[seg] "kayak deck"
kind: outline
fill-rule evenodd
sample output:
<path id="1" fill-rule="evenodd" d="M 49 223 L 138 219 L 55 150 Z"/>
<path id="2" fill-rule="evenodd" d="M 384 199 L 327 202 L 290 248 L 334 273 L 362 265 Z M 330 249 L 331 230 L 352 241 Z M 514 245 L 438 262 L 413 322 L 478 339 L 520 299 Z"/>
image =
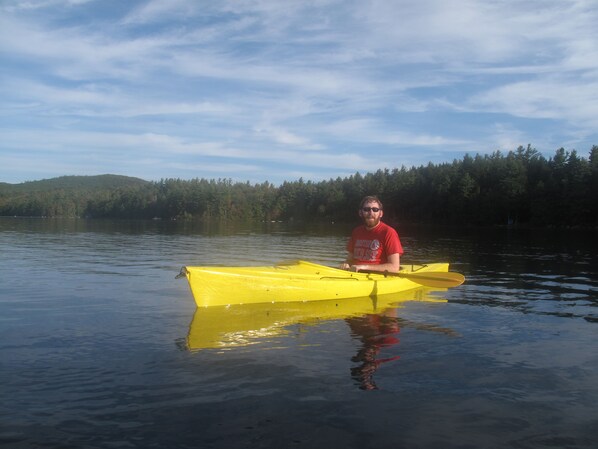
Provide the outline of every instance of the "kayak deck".
<path id="1" fill-rule="evenodd" d="M 189 266 L 181 268 L 181 274 L 186 276 L 196 303 L 198 307 L 217 306 L 239 304 L 251 304 L 269 302 L 275 303 L 303 301 L 315 301 L 384 295 L 419 288 L 421 284 L 406 277 L 387 276 L 380 274 L 352 272 L 299 260 L 280 263 L 272 266 L 250 267 L 225 267 L 209 266 L 197 267 Z M 402 266 L 400 273 L 410 274 L 439 273 L 448 272 L 449 263 L 435 263 L 426 265 L 408 265 Z"/>

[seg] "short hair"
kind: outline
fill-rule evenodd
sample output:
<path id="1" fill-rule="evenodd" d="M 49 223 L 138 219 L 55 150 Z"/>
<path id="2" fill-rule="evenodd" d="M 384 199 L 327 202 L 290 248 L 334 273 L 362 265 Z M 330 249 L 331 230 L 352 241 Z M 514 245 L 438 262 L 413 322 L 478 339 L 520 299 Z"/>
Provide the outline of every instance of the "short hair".
<path id="1" fill-rule="evenodd" d="M 370 196 L 366 196 L 361 200 L 359 208 L 360 207 L 361 208 L 366 204 L 369 202 L 377 202 L 379 206 L 380 209 L 383 209 L 383 205 L 379 198 L 377 196 L 373 195 L 368 195 Z"/>

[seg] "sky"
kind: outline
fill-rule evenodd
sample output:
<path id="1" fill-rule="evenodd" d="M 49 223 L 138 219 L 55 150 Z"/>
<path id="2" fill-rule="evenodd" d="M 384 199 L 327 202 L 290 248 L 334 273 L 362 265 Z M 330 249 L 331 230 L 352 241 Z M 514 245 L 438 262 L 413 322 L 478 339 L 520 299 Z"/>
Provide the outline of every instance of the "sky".
<path id="1" fill-rule="evenodd" d="M 120 174 L 149 180 L 206 178 L 255 183 L 303 180 L 317 181 L 386 169 L 445 163 L 470 155 L 510 151 L 529 144 L 548 158 L 561 147 L 587 158 L 593 145 L 598 145 L 598 0 L 37 0 L 0 0 L 0 182 L 16 183 L 68 175 Z"/>

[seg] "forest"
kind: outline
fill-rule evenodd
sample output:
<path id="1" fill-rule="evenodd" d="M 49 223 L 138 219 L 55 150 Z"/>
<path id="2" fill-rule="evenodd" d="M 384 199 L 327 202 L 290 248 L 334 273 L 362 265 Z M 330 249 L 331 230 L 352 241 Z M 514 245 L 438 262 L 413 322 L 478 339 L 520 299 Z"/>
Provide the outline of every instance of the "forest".
<path id="1" fill-rule="evenodd" d="M 407 168 L 381 169 L 375 172 L 316 182 L 300 180 L 284 182 L 279 187 L 267 182 L 255 184 L 235 182 L 229 179 L 165 179 L 150 182 L 135 178 L 112 175 L 90 176 L 70 176 L 18 184 L 0 183 L 0 216 L 165 219 L 285 221 L 317 222 L 322 221 L 354 222 L 360 199 L 365 195 L 377 194 L 384 203 L 385 217 L 388 222 L 472 226 L 598 227 L 598 146 L 593 146 L 587 159 L 573 150 L 558 149 L 552 157 L 547 158 L 529 145 L 507 153 L 496 152 L 486 155 L 465 156 L 452 162 Z"/>

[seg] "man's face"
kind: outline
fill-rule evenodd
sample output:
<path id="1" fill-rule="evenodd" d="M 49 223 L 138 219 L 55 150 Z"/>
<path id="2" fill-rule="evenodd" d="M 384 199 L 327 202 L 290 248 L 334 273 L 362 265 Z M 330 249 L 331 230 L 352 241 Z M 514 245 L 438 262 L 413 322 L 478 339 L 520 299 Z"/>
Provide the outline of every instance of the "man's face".
<path id="1" fill-rule="evenodd" d="M 360 210 L 359 209 L 359 214 L 362 218 L 367 229 L 375 228 L 379 223 L 383 215 L 383 212 L 379 205 L 376 201 L 372 201 L 364 204 Z"/>

